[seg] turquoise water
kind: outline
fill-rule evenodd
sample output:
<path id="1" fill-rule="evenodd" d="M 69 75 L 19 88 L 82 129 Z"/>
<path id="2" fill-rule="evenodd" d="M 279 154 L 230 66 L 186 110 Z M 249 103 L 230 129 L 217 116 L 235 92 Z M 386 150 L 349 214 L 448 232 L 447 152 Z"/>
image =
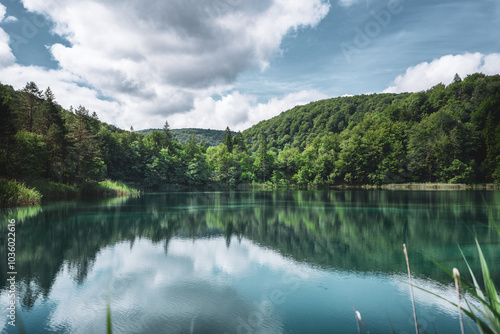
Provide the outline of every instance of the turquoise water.
<path id="1" fill-rule="evenodd" d="M 140 198 L 121 198 L 98 201 L 55 202 L 36 208 L 2 211 L 2 220 L 16 219 L 16 296 L 17 300 L 16 327 L 9 326 L 7 316 L 2 324 L 2 332 L 17 333 L 21 326 L 29 333 L 104 333 L 106 329 L 106 309 L 109 302 L 114 333 L 358 333 L 354 310 L 358 310 L 371 333 L 415 333 L 403 244 L 407 244 L 415 284 L 456 302 L 452 279 L 431 261 L 435 260 L 449 268 L 456 267 L 465 275 L 467 271 L 458 246 L 464 251 L 473 269 L 478 272 L 479 264 L 474 243 L 474 235 L 480 240 L 496 281 L 500 281 L 500 239 L 493 226 L 495 221 L 500 223 L 500 191 L 370 191 L 286 191 L 196 192 L 148 194 Z M 414 290 L 421 332 L 456 333 L 460 330 L 457 310 L 448 303 L 420 290 Z M 8 306 L 7 283 L 7 231 L 4 223 L 0 252 L 2 259 L 0 305 Z"/>

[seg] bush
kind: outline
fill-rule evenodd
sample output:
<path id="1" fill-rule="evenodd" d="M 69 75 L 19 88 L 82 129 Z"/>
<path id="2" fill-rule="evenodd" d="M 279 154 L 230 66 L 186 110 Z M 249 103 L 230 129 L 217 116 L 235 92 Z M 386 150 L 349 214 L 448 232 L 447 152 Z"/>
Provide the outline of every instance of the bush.
<path id="1" fill-rule="evenodd" d="M 41 202 L 42 195 L 37 191 L 35 189 L 26 187 L 24 184 L 20 184 L 15 181 L 0 180 L 0 207 L 12 207 L 26 205 L 35 205 Z"/>
<path id="2" fill-rule="evenodd" d="M 48 199 L 66 199 L 75 198 L 79 196 L 79 191 L 77 187 L 51 181 L 47 180 L 38 180 L 29 183 L 30 186 L 34 188 L 42 194 L 43 198 Z"/>

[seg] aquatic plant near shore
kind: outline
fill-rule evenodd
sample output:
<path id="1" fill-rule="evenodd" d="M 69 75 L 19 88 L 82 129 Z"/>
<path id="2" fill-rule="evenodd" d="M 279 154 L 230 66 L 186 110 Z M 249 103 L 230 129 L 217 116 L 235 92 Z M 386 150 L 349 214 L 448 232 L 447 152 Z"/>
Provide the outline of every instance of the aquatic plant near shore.
<path id="1" fill-rule="evenodd" d="M 462 312 L 476 324 L 481 334 L 500 334 L 500 300 L 480 245 L 477 239 L 475 240 L 480 262 L 483 279 L 484 291 L 479 285 L 475 275 L 470 266 L 462 250 L 460 250 L 472 278 L 472 282 L 465 282 L 460 279 L 460 274 L 456 268 L 451 271 L 438 263 L 434 261 L 437 265 L 447 272 L 450 276 L 454 278 L 458 297 L 458 302 L 454 303 L 448 300 L 443 297 L 422 288 L 418 288 L 448 302 L 456 307 L 459 312 L 461 332 L 464 333 L 463 319 Z M 473 297 L 474 302 L 478 302 L 482 308 L 477 306 L 460 293 L 460 287 Z M 468 308 L 463 308 L 461 304 L 462 298 L 465 302 Z M 495 223 L 495 227 L 500 236 L 500 228 Z M 466 322 L 475 334 L 475 332 L 470 323 Z"/>

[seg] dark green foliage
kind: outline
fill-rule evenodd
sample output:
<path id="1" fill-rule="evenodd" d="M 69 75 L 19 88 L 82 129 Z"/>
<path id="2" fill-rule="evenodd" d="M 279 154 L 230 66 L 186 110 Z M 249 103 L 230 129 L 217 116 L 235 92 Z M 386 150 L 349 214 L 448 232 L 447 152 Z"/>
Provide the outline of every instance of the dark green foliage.
<path id="1" fill-rule="evenodd" d="M 229 153 L 232 153 L 233 149 L 233 142 L 231 132 L 228 126 L 225 131 L 224 139 L 224 143 L 228 149 Z"/>
<path id="2" fill-rule="evenodd" d="M 195 133 L 196 142 L 201 144 L 204 140 L 206 147 L 217 146 L 224 142 L 225 136 L 225 131 L 221 130 L 200 129 L 192 128 L 187 128 L 185 129 L 171 129 L 170 131 L 172 134 L 173 138 L 182 144 L 186 144 L 189 140 L 191 134 Z M 148 129 L 136 131 L 136 133 L 146 135 L 154 131 L 161 131 L 158 129 Z M 231 134 L 233 137 L 237 135 L 237 133 L 231 130 Z"/>
<path id="3" fill-rule="evenodd" d="M 71 152 L 71 160 L 74 162 L 72 172 L 73 179 L 79 181 L 91 179 L 98 179 L 103 177 L 106 170 L 106 166 L 102 159 L 98 144 L 97 135 L 100 123 L 95 112 L 91 117 L 88 110 L 81 106 L 70 116 L 69 127 L 69 139 L 73 149 Z"/>
<path id="4" fill-rule="evenodd" d="M 42 93 L 34 82 L 31 82 L 26 84 L 25 88 L 22 90 L 18 96 L 19 100 L 18 109 L 18 119 L 24 129 L 31 133 L 34 129 L 35 123 L 42 99 Z"/>
<path id="5" fill-rule="evenodd" d="M 0 85 L 0 175 L 8 175 L 11 171 L 9 159 L 13 151 L 14 141 L 13 137 L 16 132 L 13 105 L 16 97 L 14 89 L 9 86 Z"/>
<path id="6" fill-rule="evenodd" d="M 233 145 L 234 149 L 238 152 L 247 152 L 247 148 L 245 139 L 241 132 L 239 132 L 234 136 L 233 141 Z"/>
<path id="7" fill-rule="evenodd" d="M 163 126 L 163 131 L 165 135 L 165 147 L 170 148 L 172 147 L 173 141 L 173 136 L 169 126 L 168 121 L 165 121 L 164 128 Z"/>
<path id="8" fill-rule="evenodd" d="M 14 135 L 14 148 L 9 158 L 8 162 L 10 166 L 10 176 L 19 179 L 27 178 L 32 179 L 36 179 L 44 176 L 48 157 L 46 145 L 43 136 L 35 133 L 29 132 L 25 130 L 21 130 Z"/>

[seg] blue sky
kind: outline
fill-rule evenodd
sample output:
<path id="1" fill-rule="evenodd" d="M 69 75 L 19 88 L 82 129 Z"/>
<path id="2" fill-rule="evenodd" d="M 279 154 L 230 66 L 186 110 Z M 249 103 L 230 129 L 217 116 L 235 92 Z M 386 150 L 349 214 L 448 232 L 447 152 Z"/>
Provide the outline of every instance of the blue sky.
<path id="1" fill-rule="evenodd" d="M 324 98 L 367 93 L 418 91 L 427 89 L 438 83 L 450 83 L 455 73 L 465 76 L 475 72 L 500 74 L 500 2 L 496 0 L 420 0 L 147 0 L 0 0 L 0 81 L 20 89 L 29 81 L 35 81 L 40 88 L 51 87 L 59 103 L 65 108 L 82 105 L 98 113 L 100 119 L 126 129 L 132 126 L 136 129 L 160 127 L 167 119 L 172 128 L 192 127 L 243 130 L 262 120 L 270 118 L 296 105 Z"/>

